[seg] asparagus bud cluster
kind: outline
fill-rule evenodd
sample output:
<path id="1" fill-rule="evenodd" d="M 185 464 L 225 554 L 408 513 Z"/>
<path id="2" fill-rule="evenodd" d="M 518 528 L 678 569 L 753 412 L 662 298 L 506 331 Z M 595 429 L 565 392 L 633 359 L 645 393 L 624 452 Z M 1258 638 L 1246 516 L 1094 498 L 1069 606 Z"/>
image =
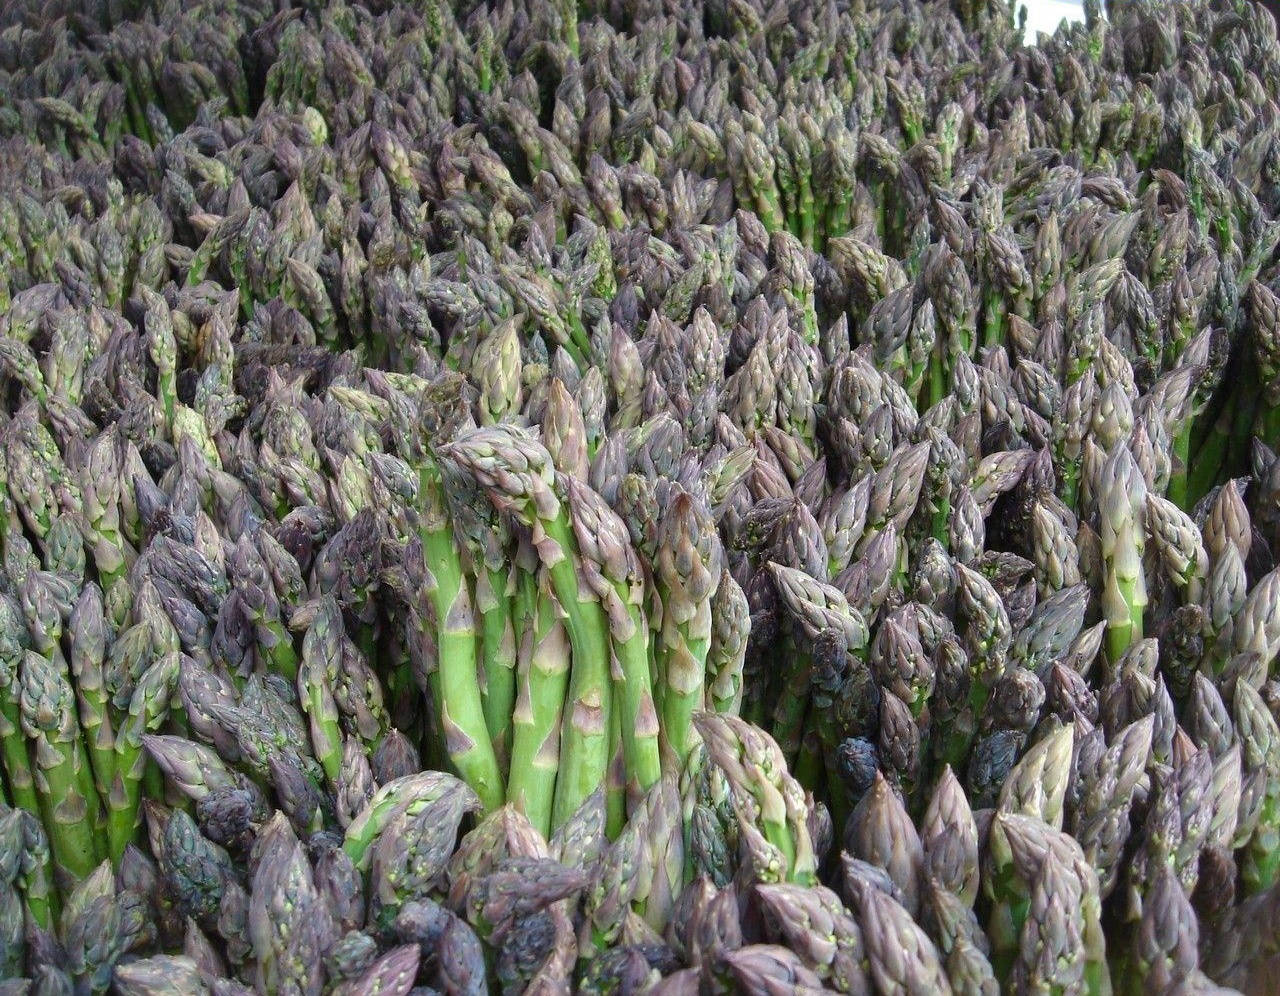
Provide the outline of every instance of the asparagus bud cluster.
<path id="1" fill-rule="evenodd" d="M 660 4 L 554 0 L 445 4 L 14 0 L 0 18 L 0 994 L 730 993 L 1267 992 L 1280 968 L 1280 403 L 1280 48 L 1270 14 L 1246 0 L 1088 1 L 1084 21 L 1027 43 L 1011 6 L 987 0 Z"/>

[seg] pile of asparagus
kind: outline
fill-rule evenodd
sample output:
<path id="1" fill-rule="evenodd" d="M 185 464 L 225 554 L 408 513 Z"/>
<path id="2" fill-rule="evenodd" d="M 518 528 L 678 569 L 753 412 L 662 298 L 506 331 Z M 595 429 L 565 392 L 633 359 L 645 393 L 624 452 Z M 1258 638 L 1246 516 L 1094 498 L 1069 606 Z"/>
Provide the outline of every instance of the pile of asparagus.
<path id="1" fill-rule="evenodd" d="M 1280 49 L 1270 15 L 1250 0 L 1116 2 L 1025 46 L 1012 8 L 988 0 L 609 2 L 184 4 L 177 0 L 12 1 L 0 20 L 0 994 L 818 993 L 1263 993 L 1280 977 L 1280 215 Z"/>

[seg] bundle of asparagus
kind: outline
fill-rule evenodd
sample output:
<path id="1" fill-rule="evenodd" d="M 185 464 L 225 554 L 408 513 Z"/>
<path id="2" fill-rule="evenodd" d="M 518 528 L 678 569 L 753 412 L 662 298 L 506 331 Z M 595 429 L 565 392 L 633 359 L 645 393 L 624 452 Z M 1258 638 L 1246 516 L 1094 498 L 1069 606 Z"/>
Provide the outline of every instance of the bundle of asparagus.
<path id="1" fill-rule="evenodd" d="M 1269 992 L 1280 969 L 1280 566 L 1279 48 L 1269 14 L 1246 0 L 1087 4 L 1085 21 L 1024 47 L 1012 9 L 993 2 L 722 3 L 268 4 L 12 2 L 0 14 L 0 751 L 0 993 L 290 993 Z"/>

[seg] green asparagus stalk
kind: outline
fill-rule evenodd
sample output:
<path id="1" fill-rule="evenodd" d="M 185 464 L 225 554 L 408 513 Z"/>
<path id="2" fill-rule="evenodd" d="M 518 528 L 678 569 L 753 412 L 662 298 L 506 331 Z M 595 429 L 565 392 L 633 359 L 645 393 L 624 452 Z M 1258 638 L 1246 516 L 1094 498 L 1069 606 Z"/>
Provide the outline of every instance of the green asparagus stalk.
<path id="1" fill-rule="evenodd" d="M 593 489 L 574 477 L 564 479 L 577 548 L 585 576 L 589 579 L 608 617 L 612 654 L 612 682 L 618 701 L 619 728 L 629 798 L 636 801 L 660 778 L 659 725 L 651 684 L 648 641 L 649 627 L 644 615 L 644 579 L 625 524 Z"/>
<path id="2" fill-rule="evenodd" d="M 413 816 L 424 807 L 449 794 L 460 794 L 464 800 L 464 808 L 472 811 L 480 809 L 481 803 L 475 792 L 464 782 L 444 772 L 425 771 L 402 777 L 383 785 L 347 828 L 342 849 L 359 868 L 366 869 L 371 856 L 370 850 L 384 829 L 399 815 Z"/>
<path id="3" fill-rule="evenodd" d="M 11 804 L 36 815 L 41 812 L 33 780 L 28 744 L 23 731 L 20 700 L 22 687 L 21 669 L 25 651 L 25 629 L 16 606 L 10 598 L 3 596 L 0 600 L 0 751 L 3 755 L 5 773 Z"/>
<path id="4" fill-rule="evenodd" d="M 1132 455 L 1124 444 L 1118 444 L 1102 469 L 1098 497 L 1102 554 L 1106 572 L 1103 594 L 1103 610 L 1107 623 L 1107 650 L 1112 660 L 1116 661 L 1132 643 L 1142 639 L 1143 621 L 1147 600 L 1143 566 L 1144 532 L 1142 525 L 1146 488 Z"/>
<path id="5" fill-rule="evenodd" d="M 566 717 L 561 736 L 561 763 L 556 786 L 553 827 L 568 819 L 586 797 L 604 781 L 608 762 L 608 735 L 610 710 L 608 620 L 588 580 L 583 577 L 567 506 L 557 494 L 555 473 L 547 450 L 526 433 L 508 424 L 474 430 L 445 447 L 442 455 L 457 462 L 473 474 L 501 510 L 506 510 L 533 532 L 534 543 L 564 614 L 572 649 L 572 665 Z"/>
<path id="6" fill-rule="evenodd" d="M 74 695 L 65 677 L 44 657 L 27 650 L 23 657 L 20 698 L 22 727 L 31 743 L 34 763 L 32 774 L 60 885 L 65 888 L 90 874 L 101 859 L 100 842 L 95 836 L 94 825 L 100 802 L 95 794 L 87 798 L 83 789 L 87 760 L 75 717 Z"/>
<path id="7" fill-rule="evenodd" d="M 682 768 L 693 746 L 692 713 L 706 707 L 705 682 L 707 656 L 712 638 L 711 607 L 720 573 L 720 547 L 711 516 L 687 492 L 678 493 L 668 504 L 659 523 L 657 560 L 655 568 L 663 605 L 661 669 L 665 682 L 662 697 L 662 729 L 677 759 L 677 771 Z"/>
<path id="8" fill-rule="evenodd" d="M 441 467 L 454 531 L 465 543 L 474 577 L 475 608 L 479 615 L 481 696 L 486 726 L 501 770 L 506 773 L 511 749 L 511 714 L 516 695 L 516 639 L 512 602 L 515 580 L 508 558 L 511 545 L 511 531 L 508 521 L 489 504 L 473 479 L 446 464 Z"/>
<path id="9" fill-rule="evenodd" d="M 177 680 L 180 667 L 180 653 L 171 652 L 154 661 L 139 679 L 130 701 L 128 713 L 121 719 L 115 741 L 115 761 L 111 788 L 107 798 L 108 816 L 108 848 L 112 862 L 118 862 L 137 832 L 141 784 L 149 762 L 148 754 L 143 748 L 143 735 L 158 731 L 169 713 L 171 698 L 176 696 Z"/>
<path id="10" fill-rule="evenodd" d="M 107 799 L 114 776 L 115 755 L 114 736 L 103 672 L 108 634 L 101 589 L 90 583 L 82 591 L 69 622 L 71 642 L 69 661 L 79 707 L 79 716 L 87 747 L 95 785 L 101 798 Z"/>
<path id="11" fill-rule="evenodd" d="M 425 564 L 429 575 L 429 592 L 436 619 L 437 672 L 440 700 L 437 704 L 450 760 L 476 792 L 487 810 L 497 809 L 503 802 L 502 780 L 490 735 L 485 725 L 477 671 L 477 636 L 472 596 L 445 508 L 439 473 L 432 464 L 424 461 L 419 472 L 419 532 Z"/>
<path id="12" fill-rule="evenodd" d="M 51 929 L 58 912 L 58 898 L 51 880 L 52 854 L 50 843 L 39 817 L 36 813 L 24 809 L 14 810 L 20 818 L 23 838 L 21 863 L 18 874 L 18 884 L 22 890 L 27 910 L 33 922 L 45 930 Z"/>
<path id="13" fill-rule="evenodd" d="M 341 778 L 343 740 L 338 711 L 333 692 L 333 682 L 342 668 L 342 618 L 336 601 L 330 597 L 325 597 L 303 639 L 302 653 L 297 676 L 300 707 L 309 718 L 312 748 L 332 788 L 336 790 Z"/>
<path id="14" fill-rule="evenodd" d="M 530 605 L 519 653 L 517 698 L 512 719 L 513 731 L 510 773 L 507 785 L 507 800 L 521 810 L 540 833 L 549 838 L 551 832 L 557 770 L 559 765 L 562 711 L 569 682 L 570 648 L 560 610 L 545 570 L 539 571 L 536 584 L 531 577 L 521 585 L 526 590 L 517 597 Z"/>

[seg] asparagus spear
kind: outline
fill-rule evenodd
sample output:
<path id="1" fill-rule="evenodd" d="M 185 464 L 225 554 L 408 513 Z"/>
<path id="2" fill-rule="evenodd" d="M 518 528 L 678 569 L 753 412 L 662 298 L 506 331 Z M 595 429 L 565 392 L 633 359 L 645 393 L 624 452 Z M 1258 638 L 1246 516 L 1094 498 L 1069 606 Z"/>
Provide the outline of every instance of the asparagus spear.
<path id="1" fill-rule="evenodd" d="M 659 524 L 656 572 L 663 603 L 662 666 L 666 684 L 662 697 L 662 728 L 677 759 L 677 769 L 682 768 L 692 748 L 692 714 L 706 707 L 705 683 L 706 661 L 712 637 L 711 608 L 720 572 L 719 545 L 710 516 L 687 492 L 680 492 L 671 499 Z"/>
<path id="2" fill-rule="evenodd" d="M 512 601 L 516 579 L 507 559 L 512 538 L 509 523 L 487 502 L 472 478 L 446 463 L 441 469 L 446 485 L 445 490 L 456 532 L 467 546 L 474 574 L 475 603 L 480 622 L 481 684 L 482 702 L 486 723 L 500 767 L 506 771 L 511 750 L 511 714 L 516 695 L 516 635 Z"/>
<path id="3" fill-rule="evenodd" d="M 1102 469 L 1098 493 L 1103 558 L 1106 569 L 1103 609 L 1108 624 L 1107 637 L 1108 654 L 1116 661 L 1133 642 L 1141 639 L 1147 598 L 1142 561 L 1145 534 L 1140 526 L 1146 489 L 1132 455 L 1124 444 L 1118 444 Z"/>
<path id="4" fill-rule="evenodd" d="M 767 734 L 734 717 L 697 713 L 694 718 L 695 726 L 706 747 L 708 759 L 722 772 L 730 787 L 742 830 L 754 829 L 758 821 L 760 834 L 780 855 L 784 865 L 778 870 L 785 880 L 808 884 L 815 878 L 815 859 L 806 823 L 800 819 L 804 809 L 802 789 L 788 773 L 777 744 Z"/>
<path id="5" fill-rule="evenodd" d="M 658 719 L 651 686 L 647 623 L 643 615 L 644 578 L 624 524 L 595 491 L 573 477 L 565 480 L 571 520 L 585 578 L 599 597 L 609 621 L 613 665 L 611 675 L 619 706 L 617 711 L 630 798 L 637 799 L 660 778 Z"/>
<path id="6" fill-rule="evenodd" d="M 32 766 L 22 723 L 21 704 L 22 676 L 21 672 L 25 649 L 25 628 L 11 599 L 4 597 L 0 599 L 0 679 L 3 683 L 0 694 L 0 749 L 3 753 L 5 774 L 11 803 L 33 814 L 40 814 L 39 802 L 33 781 Z"/>
<path id="7" fill-rule="evenodd" d="M 297 676 L 299 699 L 303 711 L 309 716 L 312 748 L 332 787 L 336 789 L 342 773 L 343 743 L 338 711 L 331 684 L 342 666 L 342 619 L 336 603 L 332 598 L 325 598 L 303 640 L 302 653 Z"/>
<path id="8" fill-rule="evenodd" d="M 454 540 L 450 521 L 445 510 L 438 474 L 428 464 L 420 469 L 419 496 L 420 506 L 419 531 L 423 556 L 428 572 L 429 592 L 436 620 L 437 667 L 441 722 L 450 759 L 475 790 L 488 810 L 502 804 L 502 781 L 489 732 L 485 726 L 477 673 L 477 635 L 469 579 L 465 576 Z"/>
<path id="9" fill-rule="evenodd" d="M 148 755 L 143 749 L 143 736 L 158 729 L 168 714 L 176 691 L 181 655 L 175 651 L 164 655 L 153 662 L 139 679 L 131 697 L 127 714 L 121 719 L 115 740 L 115 760 L 110 791 L 107 797 L 109 852 L 113 861 L 118 861 L 137 830 L 141 783 L 148 764 Z"/>
<path id="10" fill-rule="evenodd" d="M 32 746 L 33 782 L 46 828 L 60 886 L 66 888 L 91 873 L 101 858 L 101 843 L 95 835 L 96 812 L 101 804 L 96 794 L 87 797 L 83 790 L 87 761 L 75 718 L 74 695 L 64 676 L 45 658 L 27 650 L 22 661 L 20 698 L 22 727 Z"/>
<path id="11" fill-rule="evenodd" d="M 69 622 L 71 641 L 69 662 L 79 706 L 79 718 L 86 742 L 95 785 L 101 798 L 108 798 L 115 765 L 114 736 L 103 672 L 108 634 L 101 589 L 90 583 L 82 591 Z"/>
<path id="12" fill-rule="evenodd" d="M 539 571 L 536 587 L 532 581 L 526 583 L 528 601 L 532 603 L 532 615 L 528 618 L 519 653 L 517 698 L 512 719 L 513 731 L 510 773 L 507 785 L 506 800 L 519 808 L 545 837 L 550 837 L 560 748 L 562 712 L 569 681 L 570 649 L 559 606 L 550 588 L 550 582 L 544 569 Z"/>
<path id="13" fill-rule="evenodd" d="M 573 654 L 567 714 L 561 737 L 561 763 L 556 785 L 553 828 L 568 818 L 604 778 L 608 762 L 609 713 L 612 707 L 608 676 L 608 620 L 589 582 L 579 576 L 582 569 L 566 505 L 557 494 L 555 474 L 547 450 L 521 430 L 505 425 L 478 429 L 464 435 L 443 449 L 442 456 L 456 461 L 474 475 L 500 509 L 506 510 L 532 531 L 534 543 L 564 614 Z"/>

